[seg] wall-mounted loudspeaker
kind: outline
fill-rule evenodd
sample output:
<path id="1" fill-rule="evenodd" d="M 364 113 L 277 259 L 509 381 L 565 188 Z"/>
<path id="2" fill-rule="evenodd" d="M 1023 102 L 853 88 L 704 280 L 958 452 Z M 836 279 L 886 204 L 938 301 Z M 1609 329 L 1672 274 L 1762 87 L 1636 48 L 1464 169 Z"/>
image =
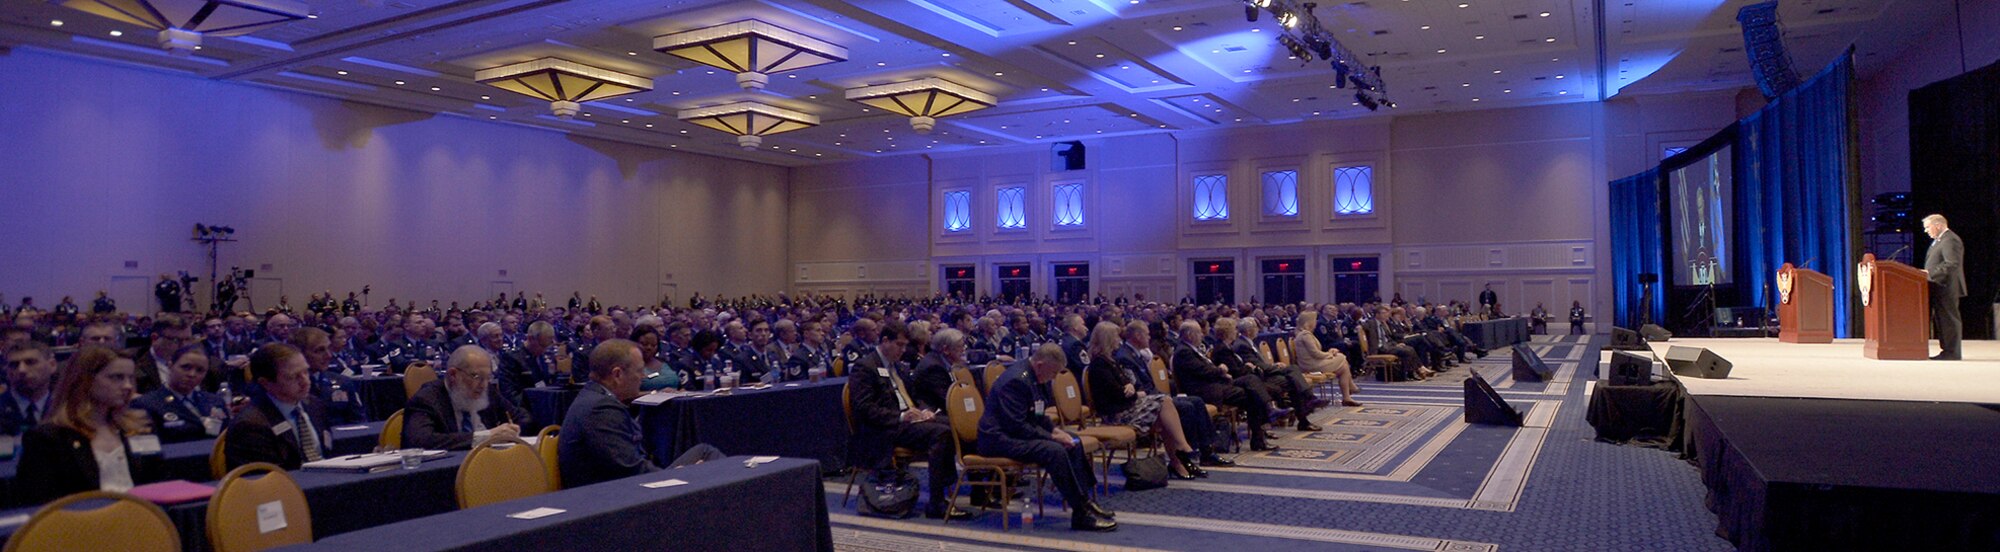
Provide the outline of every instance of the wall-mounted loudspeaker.
<path id="1" fill-rule="evenodd" d="M 1052 147 L 1052 171 L 1070 171 L 1085 170 L 1086 147 L 1079 141 L 1056 142 Z"/>

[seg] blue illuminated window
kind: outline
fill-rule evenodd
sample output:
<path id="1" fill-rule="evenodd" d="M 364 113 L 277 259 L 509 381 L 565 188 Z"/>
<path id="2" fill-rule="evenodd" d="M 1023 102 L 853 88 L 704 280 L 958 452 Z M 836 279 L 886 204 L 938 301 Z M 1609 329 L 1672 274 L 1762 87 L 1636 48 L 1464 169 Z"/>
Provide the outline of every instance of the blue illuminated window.
<path id="1" fill-rule="evenodd" d="M 1227 193 L 1227 176 L 1222 174 L 1196 175 L 1193 182 L 1194 205 L 1193 212 L 1194 219 L 1198 221 L 1216 221 L 1227 220 L 1229 216 Z"/>
<path id="2" fill-rule="evenodd" d="M 944 197 L 944 227 L 947 232 L 959 232 L 968 230 L 971 226 L 970 213 L 970 192 L 961 190 L 945 192 Z"/>
<path id="3" fill-rule="evenodd" d="M 1055 184 L 1053 190 L 1054 223 L 1058 227 L 1078 227 L 1083 225 L 1084 221 L 1083 184 L 1079 182 Z"/>
<path id="4" fill-rule="evenodd" d="M 1296 217 L 1299 212 L 1299 202 L 1297 190 L 1297 170 L 1283 170 L 1262 173 L 1265 215 L 1276 217 Z"/>
<path id="5" fill-rule="evenodd" d="M 1334 210 L 1336 215 L 1370 215 L 1374 212 L 1372 187 L 1373 173 L 1372 166 L 1366 165 L 1340 167 L 1334 168 Z"/>
<path id="6" fill-rule="evenodd" d="M 1002 229 L 1022 229 L 1026 228 L 1025 215 L 1025 187 L 1008 187 L 996 190 L 996 199 L 997 209 L 996 218 L 998 226 Z"/>
<path id="7" fill-rule="evenodd" d="M 1673 157 L 1673 156 L 1687 151 L 1690 148 L 1684 147 L 1665 147 L 1663 151 L 1663 155 L 1662 159 Z"/>

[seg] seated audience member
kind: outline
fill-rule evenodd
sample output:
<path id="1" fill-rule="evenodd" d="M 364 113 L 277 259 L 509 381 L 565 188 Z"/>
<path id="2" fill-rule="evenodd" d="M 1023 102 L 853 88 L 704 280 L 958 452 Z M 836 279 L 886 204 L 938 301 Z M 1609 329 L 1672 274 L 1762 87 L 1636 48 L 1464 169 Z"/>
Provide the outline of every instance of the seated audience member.
<path id="1" fill-rule="evenodd" d="M 1113 359 L 1120 344 L 1118 324 L 1101 321 L 1092 332 L 1088 352 L 1080 355 L 1091 359 L 1082 376 L 1090 385 L 1090 399 L 1105 423 L 1130 426 L 1136 430 L 1164 436 L 1166 445 L 1173 454 L 1172 473 L 1180 478 L 1205 477 L 1206 473 L 1196 462 L 1196 449 L 1185 434 L 1177 410 L 1168 405 L 1168 397 L 1162 394 L 1142 392 L 1133 379 L 1132 373 L 1117 366 Z M 1076 319 L 1075 326 L 1081 326 L 1081 319 Z"/>
<path id="2" fill-rule="evenodd" d="M 1250 431 L 1251 450 L 1263 451 L 1276 449 L 1268 442 L 1275 439 L 1267 429 L 1273 408 L 1271 396 L 1262 380 L 1251 376 L 1234 377 L 1224 368 L 1213 364 L 1204 341 L 1206 334 L 1197 320 L 1185 320 L 1179 325 L 1170 363 L 1181 392 L 1200 397 L 1208 404 L 1224 404 L 1244 410 Z"/>
<path id="3" fill-rule="evenodd" d="M 1361 328 L 1371 354 L 1386 354 L 1398 357 L 1401 368 L 1408 379 L 1425 379 L 1435 374 L 1420 363 L 1417 350 L 1403 343 L 1392 331 L 1386 321 L 1390 315 L 1390 307 L 1377 305 L 1374 316 L 1362 322 Z"/>
<path id="4" fill-rule="evenodd" d="M 108 319 L 98 319 L 83 326 L 77 345 L 93 345 L 116 348 L 122 346 L 119 326 Z"/>
<path id="5" fill-rule="evenodd" d="M 173 361 L 172 355 L 184 346 L 195 344 L 191 331 L 180 318 L 172 316 L 164 316 L 153 322 L 151 329 L 151 341 L 148 347 L 134 350 L 129 354 L 136 359 L 136 384 L 138 393 L 143 394 L 149 393 L 161 387 L 166 369 Z"/>
<path id="6" fill-rule="evenodd" d="M 40 424 L 50 413 L 52 398 L 51 388 L 59 367 L 49 346 L 38 341 L 23 340 L 5 346 L 7 390 L 0 397 L 0 435 L 18 436 Z"/>
<path id="7" fill-rule="evenodd" d="M 679 372 L 671 368 L 660 357 L 661 332 L 657 327 L 649 325 L 637 325 L 630 335 L 630 339 L 639 346 L 645 363 L 641 371 L 645 378 L 641 387 L 643 391 L 652 391 L 662 389 L 678 389 L 683 385 Z"/>
<path id="8" fill-rule="evenodd" d="M 204 349 L 198 344 L 191 343 L 163 357 L 171 359 L 164 370 L 165 381 L 163 386 L 141 396 L 134 401 L 133 406 L 145 411 L 150 418 L 152 431 L 164 442 L 172 443 L 214 438 L 227 426 L 229 418 L 228 406 L 220 396 L 200 389 L 209 371 L 209 360 Z"/>
<path id="9" fill-rule="evenodd" d="M 525 404 L 525 390 L 548 385 L 558 385 L 569 379 L 567 374 L 559 374 L 556 360 L 557 344 L 553 325 L 545 321 L 536 321 L 528 326 L 521 346 L 511 353 L 502 356 L 496 377 L 511 380 L 512 384 L 504 387 L 514 393 L 508 397 L 518 404 Z"/>
<path id="10" fill-rule="evenodd" d="M 405 447 L 439 450 L 467 450 L 486 439 L 519 437 L 521 425 L 531 425 L 530 414 L 493 391 L 493 354 L 475 345 L 464 345 L 455 350 L 447 360 L 445 373 L 437 380 L 424 384 L 410 399 L 404 411 L 403 442 Z"/>
<path id="11" fill-rule="evenodd" d="M 860 357 L 850 370 L 851 401 L 856 429 L 850 447 L 856 465 L 879 471 L 892 470 L 894 446 L 928 452 L 930 493 L 926 516 L 935 519 L 969 519 L 971 514 L 951 508 L 945 493 L 957 482 L 956 447 L 950 426 L 938 416 L 938 411 L 921 409 L 913 400 L 905 387 L 895 359 L 901 359 L 909 341 L 901 326 L 890 325 L 881 329 L 879 343 L 870 354 Z"/>
<path id="12" fill-rule="evenodd" d="M 1232 378 L 1245 379 L 1262 383 L 1272 398 L 1282 398 L 1291 404 L 1299 420 L 1298 428 L 1302 431 L 1318 431 L 1323 429 L 1309 422 L 1316 403 L 1309 384 L 1295 366 L 1274 366 L 1264 360 L 1250 341 L 1237 334 L 1237 318 L 1218 318 L 1211 327 L 1210 360 L 1217 366 L 1227 369 Z"/>
<path id="13" fill-rule="evenodd" d="M 251 402 L 235 414 L 225 436 L 226 465 L 231 469 L 250 463 L 267 462 L 288 470 L 297 470 L 305 463 L 324 459 L 330 442 L 329 424 L 323 406 L 312 398 L 308 363 L 298 348 L 282 343 L 271 343 L 258 348 L 250 355 L 248 368 L 253 385 L 246 390 Z"/>
<path id="14" fill-rule="evenodd" d="M 1115 366 L 1128 372 L 1137 391 L 1147 394 L 1167 395 L 1169 390 L 1157 389 L 1150 368 L 1151 329 L 1145 321 L 1131 320 L 1121 329 L 1123 341 L 1110 357 Z M 1233 461 L 1221 458 L 1215 452 L 1209 441 L 1210 436 L 1215 435 L 1213 423 L 1207 412 L 1207 405 L 1201 397 L 1183 395 L 1170 398 L 1182 425 L 1182 433 L 1199 452 L 1202 464 L 1207 466 L 1226 467 L 1235 465 Z"/>
<path id="15" fill-rule="evenodd" d="M 308 365 L 312 397 L 326 409 L 327 426 L 362 423 L 366 422 L 366 411 L 356 392 L 356 387 L 351 379 L 330 368 L 333 355 L 331 348 L 331 336 L 320 328 L 308 327 L 292 330 L 289 344 L 300 350 Z"/>
<path id="16" fill-rule="evenodd" d="M 771 331 L 774 337 L 763 351 L 766 359 L 777 373 L 775 381 L 794 381 L 808 379 L 807 367 L 799 363 L 793 362 L 796 353 L 801 350 L 800 333 L 796 322 L 786 317 L 770 324 Z"/>
<path id="17" fill-rule="evenodd" d="M 1587 318 L 1586 310 L 1581 306 L 1580 301 L 1573 301 L 1573 305 L 1569 312 L 1570 335 L 1582 335 L 1586 333 L 1584 325 Z"/>
<path id="18" fill-rule="evenodd" d="M 940 410 L 946 406 L 945 398 L 952 383 L 952 370 L 965 365 L 966 344 L 964 334 L 955 329 L 946 328 L 931 337 L 932 348 L 919 359 L 909 389 L 910 396 L 919 408 L 931 410 Z"/>
<path id="19" fill-rule="evenodd" d="M 660 470 L 658 466 L 647 457 L 638 425 L 626 404 L 642 394 L 641 385 L 644 360 L 637 345 L 627 340 L 614 339 L 598 344 L 589 354 L 589 383 L 584 384 L 566 414 L 562 434 L 558 442 L 558 464 L 564 486 L 573 488 Z"/>
<path id="20" fill-rule="evenodd" d="M 1113 515 L 1089 498 L 1090 489 L 1096 485 L 1095 477 L 1080 438 L 1055 428 L 1043 410 L 1054 401 L 1044 393 L 1045 386 L 1065 367 L 1066 360 L 1059 346 L 1050 344 L 1034 350 L 1027 362 L 1018 363 L 1001 375 L 988 395 L 984 413 L 979 422 L 977 450 L 980 455 L 1008 458 L 1042 467 L 1072 509 L 1072 529 L 1091 531 L 1111 531 L 1118 527 Z"/>
<path id="21" fill-rule="evenodd" d="M 1317 312 L 1308 311 L 1301 314 L 1298 319 L 1298 328 L 1292 342 L 1294 362 L 1303 370 L 1321 373 L 1337 378 L 1341 392 L 1343 406 L 1355 407 L 1363 405 L 1353 399 L 1353 395 L 1358 392 L 1358 386 L 1353 382 L 1352 371 L 1345 356 L 1324 349 L 1313 331 L 1319 325 Z"/>
<path id="22" fill-rule="evenodd" d="M 826 375 L 831 376 L 832 353 L 825 346 L 826 341 L 825 326 L 818 322 L 805 322 L 802 327 L 800 343 L 793 351 L 788 364 L 791 370 L 795 370 L 800 374 L 808 374 L 810 369 L 817 368 L 825 371 Z"/>
<path id="23" fill-rule="evenodd" d="M 144 435 L 144 414 L 127 409 L 134 392 L 134 362 L 122 352 L 98 345 L 85 345 L 62 370 L 53 392 L 56 398 L 46 420 L 23 435 L 21 456 L 14 480 L 15 492 L 21 504 L 39 504 L 78 492 L 101 490 L 121 492 L 158 478 L 160 446 L 157 436 Z"/>

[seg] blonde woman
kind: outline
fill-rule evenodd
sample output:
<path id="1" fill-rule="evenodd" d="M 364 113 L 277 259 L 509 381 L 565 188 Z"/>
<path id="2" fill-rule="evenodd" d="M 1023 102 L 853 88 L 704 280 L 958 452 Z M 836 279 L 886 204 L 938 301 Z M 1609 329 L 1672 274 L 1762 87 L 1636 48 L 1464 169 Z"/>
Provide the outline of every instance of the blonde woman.
<path id="1" fill-rule="evenodd" d="M 1358 393 L 1358 387 L 1354 384 L 1351 369 L 1344 355 L 1325 351 L 1313 333 L 1317 323 L 1318 313 L 1314 311 L 1306 311 L 1299 315 L 1296 331 L 1292 341 L 1294 361 L 1302 371 L 1322 373 L 1337 376 L 1341 390 L 1343 406 L 1357 407 L 1363 404 L 1354 400 L 1352 396 Z"/>
<path id="2" fill-rule="evenodd" d="M 1172 454 L 1171 471 L 1176 478 L 1187 479 L 1206 476 L 1206 472 L 1198 465 L 1195 447 L 1190 443 L 1175 406 L 1166 394 L 1146 393 L 1136 382 L 1135 375 L 1119 366 L 1113 359 L 1121 344 L 1121 327 L 1109 322 L 1101 322 L 1092 330 L 1088 350 L 1089 365 L 1084 369 L 1084 376 L 1089 383 L 1092 403 L 1105 423 L 1130 426 L 1139 431 L 1153 432 L 1162 435 Z"/>

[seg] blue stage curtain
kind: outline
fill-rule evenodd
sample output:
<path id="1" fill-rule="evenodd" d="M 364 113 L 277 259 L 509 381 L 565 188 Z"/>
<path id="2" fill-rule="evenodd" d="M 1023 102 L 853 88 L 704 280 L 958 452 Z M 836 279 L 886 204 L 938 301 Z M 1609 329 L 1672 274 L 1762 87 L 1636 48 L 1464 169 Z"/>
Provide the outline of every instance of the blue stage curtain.
<path id="1" fill-rule="evenodd" d="M 1664 186 L 1660 170 L 1655 168 L 1610 183 L 1611 235 L 1613 249 L 1614 297 L 1614 324 L 1629 328 L 1637 328 L 1641 319 L 1639 302 L 1644 287 L 1639 281 L 1639 274 L 1649 273 L 1667 277 L 1663 269 L 1665 254 L 1663 239 L 1664 228 L 1662 191 Z M 1643 308 L 1650 310 L 1652 321 L 1665 320 L 1665 294 L 1657 286 L 1651 302 Z"/>
<path id="2" fill-rule="evenodd" d="M 1851 51 L 1812 78 L 1740 122 L 1735 148 L 1734 216 L 1740 263 L 1736 274 L 1746 305 L 1775 305 L 1775 272 L 1787 261 L 1830 275 L 1835 292 L 1836 336 L 1844 338 L 1852 335 L 1855 254 L 1851 252 L 1855 226 L 1850 206 L 1856 201 L 1856 156 L 1851 96 L 1854 78 Z"/>

